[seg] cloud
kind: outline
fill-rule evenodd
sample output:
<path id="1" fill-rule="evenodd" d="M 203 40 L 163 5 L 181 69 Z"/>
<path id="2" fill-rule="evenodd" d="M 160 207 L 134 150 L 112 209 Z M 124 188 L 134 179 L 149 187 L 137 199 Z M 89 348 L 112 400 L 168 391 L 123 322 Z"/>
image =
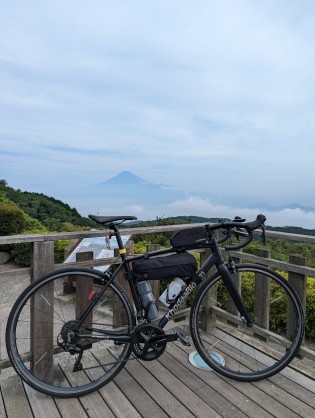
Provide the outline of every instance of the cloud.
<path id="1" fill-rule="evenodd" d="M 299 226 L 310 229 L 315 229 L 315 211 L 306 212 L 298 208 L 294 209 L 288 208 L 276 211 L 277 210 L 267 210 L 257 207 L 258 208 L 235 207 L 231 207 L 224 205 L 216 205 L 212 203 L 207 199 L 197 196 L 189 196 L 187 199 L 179 200 L 173 202 L 168 205 L 168 212 L 175 216 L 185 215 L 188 216 L 193 215 L 207 217 L 212 218 L 210 217 L 228 218 L 232 219 L 236 216 L 240 216 L 246 218 L 248 222 L 254 220 L 259 213 L 263 213 L 267 219 L 266 224 L 272 226 Z"/>

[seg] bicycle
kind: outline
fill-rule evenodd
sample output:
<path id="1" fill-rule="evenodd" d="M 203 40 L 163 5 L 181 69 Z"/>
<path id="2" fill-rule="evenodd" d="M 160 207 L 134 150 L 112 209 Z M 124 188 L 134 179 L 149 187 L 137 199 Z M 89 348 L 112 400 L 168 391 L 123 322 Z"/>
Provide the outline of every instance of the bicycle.
<path id="1" fill-rule="evenodd" d="M 71 267 L 51 272 L 27 287 L 15 302 L 9 317 L 6 330 L 6 342 L 8 354 L 14 368 L 23 381 L 35 389 L 49 395 L 64 397 L 83 396 L 103 386 L 112 380 L 131 358 L 151 361 L 162 355 L 168 342 L 178 341 L 190 346 L 188 338 L 174 330 L 164 331 L 166 324 L 189 297 L 193 298 L 189 324 L 192 340 L 200 356 L 210 368 L 226 377 L 241 381 L 255 381 L 272 376 L 286 367 L 296 354 L 302 342 L 304 327 L 303 310 L 299 299 L 292 287 L 281 275 L 265 266 L 252 264 L 236 264 L 228 252 L 246 246 L 253 238 L 253 231 L 260 227 L 265 238 L 265 217 L 259 214 L 253 223 L 238 219 L 193 227 L 175 232 L 171 239 L 171 247 L 139 255 L 128 255 L 122 242 L 119 226 L 122 222 L 137 219 L 132 216 L 116 216 L 112 217 L 89 215 L 96 223 L 108 226 L 111 234 L 117 238 L 121 263 L 114 271 L 112 266 L 103 273 L 92 268 Z M 163 293 L 167 311 L 161 318 L 147 280 L 163 278 L 175 279 Z M 264 297 L 261 293 L 259 312 L 266 312 L 267 318 L 257 319 L 257 309 L 252 307 L 255 288 L 258 293 L 261 288 L 269 288 Z M 210 254 L 198 269 L 194 255 L 188 252 L 192 249 L 209 249 Z M 119 271 L 124 273 L 132 295 L 131 300 L 115 280 Z M 211 268 L 217 269 L 210 277 L 206 277 Z M 286 329 L 286 319 L 290 319 L 290 329 Z M 223 232 L 222 238 L 217 237 L 218 230 Z M 244 240 L 234 244 L 235 237 Z M 270 319 L 276 317 L 278 321 L 275 325 Z M 226 241 L 224 251 L 219 245 Z"/>

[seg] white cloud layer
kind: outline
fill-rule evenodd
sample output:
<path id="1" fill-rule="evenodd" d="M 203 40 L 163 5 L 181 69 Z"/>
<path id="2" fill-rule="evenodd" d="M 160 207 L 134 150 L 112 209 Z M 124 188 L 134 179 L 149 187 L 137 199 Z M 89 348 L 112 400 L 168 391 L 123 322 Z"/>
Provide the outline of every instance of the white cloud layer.
<path id="1" fill-rule="evenodd" d="M 169 212 L 173 214 L 173 216 L 190 215 L 209 217 L 219 217 L 232 219 L 236 216 L 240 216 L 245 218 L 249 221 L 255 220 L 258 213 L 263 212 L 267 219 L 265 224 L 272 226 L 299 226 L 311 229 L 315 229 L 315 211 L 307 212 L 299 208 L 292 209 L 288 208 L 277 210 L 262 210 L 258 208 L 235 207 L 231 207 L 223 205 L 218 205 L 212 204 L 209 200 L 196 196 L 189 196 L 187 199 L 174 201 L 168 207 Z"/>

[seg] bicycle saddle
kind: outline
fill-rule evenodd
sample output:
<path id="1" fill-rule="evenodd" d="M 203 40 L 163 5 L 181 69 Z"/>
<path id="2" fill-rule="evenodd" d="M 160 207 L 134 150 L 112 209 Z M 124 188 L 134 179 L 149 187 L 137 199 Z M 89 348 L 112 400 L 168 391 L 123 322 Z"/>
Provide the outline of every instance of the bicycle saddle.
<path id="1" fill-rule="evenodd" d="M 117 221 L 136 220 L 137 220 L 137 217 L 133 216 L 110 216 L 92 215 L 90 213 L 89 218 L 100 224 L 108 224 Z"/>

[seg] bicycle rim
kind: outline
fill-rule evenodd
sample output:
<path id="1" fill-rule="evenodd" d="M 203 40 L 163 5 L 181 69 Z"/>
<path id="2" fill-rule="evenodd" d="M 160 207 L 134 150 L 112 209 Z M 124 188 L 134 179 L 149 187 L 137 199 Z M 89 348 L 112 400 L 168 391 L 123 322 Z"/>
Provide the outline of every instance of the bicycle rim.
<path id="1" fill-rule="evenodd" d="M 248 327 L 245 322 L 240 316 L 219 274 L 215 275 L 204 283 L 199 290 L 192 308 L 191 323 L 192 338 L 198 351 L 203 359 L 212 369 L 225 376 L 240 381 L 257 381 L 271 376 L 279 372 L 292 360 L 300 346 L 302 341 L 304 330 L 303 312 L 300 301 L 292 288 L 283 277 L 269 269 L 262 266 L 248 265 L 236 265 L 236 270 L 232 277 L 238 285 L 244 303 L 254 326 Z"/>
<path id="2" fill-rule="evenodd" d="M 108 383 L 123 367 L 131 352 L 131 343 L 113 339 L 121 334 L 129 336 L 134 326 L 134 316 L 125 294 L 113 283 L 109 285 L 83 324 L 78 327 L 78 319 L 90 303 L 90 299 L 99 297 L 104 277 L 90 269 L 70 269 L 50 274 L 31 285 L 21 294 L 12 309 L 8 322 L 6 333 L 6 341 L 9 357 L 16 371 L 24 381 L 34 388 L 46 394 L 62 397 L 80 396 L 91 392 Z"/>

